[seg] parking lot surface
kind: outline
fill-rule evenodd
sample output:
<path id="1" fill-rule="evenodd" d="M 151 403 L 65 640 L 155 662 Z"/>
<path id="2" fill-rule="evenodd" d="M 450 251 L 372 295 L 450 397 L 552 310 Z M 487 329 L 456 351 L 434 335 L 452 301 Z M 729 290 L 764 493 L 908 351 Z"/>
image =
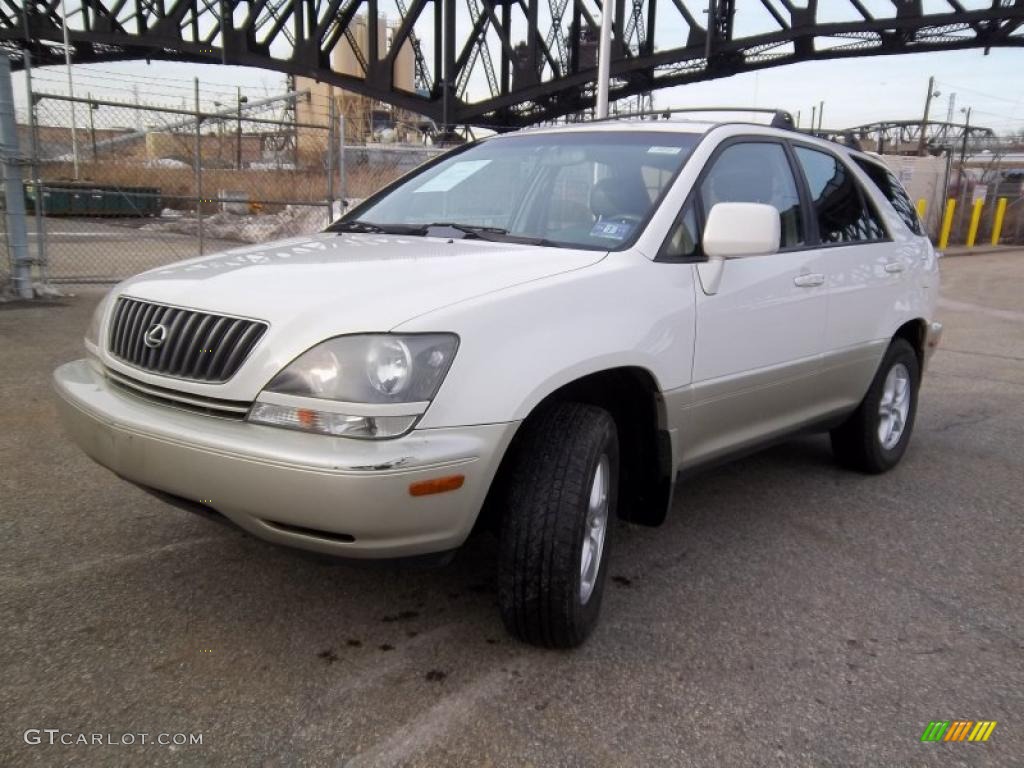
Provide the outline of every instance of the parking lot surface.
<path id="1" fill-rule="evenodd" d="M 80 356 L 81 333 L 100 294 L 94 290 L 49 306 L 0 306 L 0 765 L 533 765 L 538 766 L 739 765 L 1021 765 L 1024 743 L 1024 251 L 944 259 L 942 263 L 945 337 L 925 379 L 913 442 L 902 464 L 887 476 L 865 477 L 835 467 L 825 437 L 803 438 L 686 480 L 679 486 L 671 516 L 661 529 L 617 526 L 602 621 L 591 641 L 573 653 L 527 648 L 506 636 L 496 610 L 495 541 L 476 537 L 446 569 L 417 570 L 345 565 L 279 549 L 173 508 L 114 478 L 65 440 L 56 421 L 48 375 L 58 363 Z M 202 745 L 54 745 L 25 743 L 25 730 L 49 728 L 72 734 L 202 734 Z M 921 743 L 930 720 L 998 720 L 988 743 Z"/>

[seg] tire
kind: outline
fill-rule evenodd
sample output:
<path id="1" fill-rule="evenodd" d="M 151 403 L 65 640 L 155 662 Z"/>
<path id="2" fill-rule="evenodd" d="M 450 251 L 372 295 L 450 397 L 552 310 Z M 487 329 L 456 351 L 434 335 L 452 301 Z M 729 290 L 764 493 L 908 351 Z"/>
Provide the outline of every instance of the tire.
<path id="1" fill-rule="evenodd" d="M 602 408 L 578 403 L 556 403 L 531 416 L 516 441 L 509 480 L 502 505 L 498 575 L 499 608 L 508 632 L 528 643 L 551 648 L 572 648 L 584 642 L 596 624 L 600 610 L 616 507 L 619 463 L 618 440 L 613 418 Z M 596 543 L 597 525 L 587 527 L 592 520 L 591 497 L 601 497 L 596 485 L 603 485 L 605 493 L 603 539 Z M 596 564 L 583 575 L 585 546 L 596 555 Z M 595 537 L 584 535 L 592 527 Z"/>
<path id="2" fill-rule="evenodd" d="M 905 339 L 897 338 L 889 346 L 867 393 L 858 408 L 842 425 L 830 432 L 833 454 L 841 465 L 869 474 L 876 474 L 888 471 L 899 463 L 910 440 L 916 415 L 920 375 L 919 359 L 914 349 Z M 897 434 L 891 426 L 900 421 L 902 425 Z M 905 382 L 905 394 L 901 396 L 901 381 Z M 883 415 L 883 403 L 890 415 Z"/>

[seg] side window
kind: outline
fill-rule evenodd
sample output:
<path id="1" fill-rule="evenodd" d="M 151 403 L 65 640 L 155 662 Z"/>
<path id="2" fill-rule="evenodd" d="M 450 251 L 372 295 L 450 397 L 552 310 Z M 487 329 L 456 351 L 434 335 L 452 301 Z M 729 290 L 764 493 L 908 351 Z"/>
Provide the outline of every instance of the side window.
<path id="1" fill-rule="evenodd" d="M 886 233 L 875 213 L 866 202 L 855 178 L 838 159 L 828 153 L 797 146 L 795 152 L 806 178 L 810 192 L 813 210 L 817 220 L 820 238 L 823 243 L 857 243 L 885 239 Z"/>
<path id="2" fill-rule="evenodd" d="M 705 215 L 709 215 L 712 207 L 719 202 L 752 202 L 772 205 L 781 213 L 781 248 L 800 246 L 806 242 L 806 236 L 797 186 L 784 148 L 780 144 L 768 142 L 752 142 L 730 145 L 714 160 L 714 164 L 701 184 L 699 192 Z"/>
<path id="3" fill-rule="evenodd" d="M 924 232 L 915 208 L 909 196 L 896 176 L 889 170 L 875 163 L 855 158 L 857 164 L 875 184 L 884 195 L 895 211 L 913 233 L 919 236 L 923 236 Z"/>
<path id="4" fill-rule="evenodd" d="M 697 257 L 699 250 L 699 237 L 695 207 L 691 200 L 685 206 L 673 226 L 659 254 L 659 260 L 677 260 Z"/>

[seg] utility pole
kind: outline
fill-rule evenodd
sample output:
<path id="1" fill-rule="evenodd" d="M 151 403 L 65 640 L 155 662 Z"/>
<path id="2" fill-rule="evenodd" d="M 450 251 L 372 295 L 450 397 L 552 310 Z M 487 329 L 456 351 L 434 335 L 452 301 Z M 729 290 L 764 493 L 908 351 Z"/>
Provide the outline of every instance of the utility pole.
<path id="1" fill-rule="evenodd" d="M 917 155 L 922 156 L 927 155 L 927 125 L 929 120 L 930 106 L 932 98 L 940 95 L 940 92 L 934 90 L 934 76 L 930 76 L 928 82 L 928 87 L 920 129 L 920 135 L 917 150 Z"/>
<path id="2" fill-rule="evenodd" d="M 601 23 L 599 40 L 598 55 L 597 93 L 595 109 L 595 118 L 600 119 L 608 117 L 609 82 L 610 78 L 610 49 L 612 25 L 615 4 L 610 0 L 602 0 L 601 13 Z M 712 32 L 709 24 L 708 34 L 710 39 Z"/>
<path id="3" fill-rule="evenodd" d="M 814 134 L 816 130 L 816 119 L 817 107 L 812 105 L 811 119 L 810 124 L 811 133 Z"/>
<path id="4" fill-rule="evenodd" d="M 819 102 L 818 113 L 818 132 L 820 133 L 822 130 L 823 121 L 824 105 L 825 102 L 823 100 Z"/>

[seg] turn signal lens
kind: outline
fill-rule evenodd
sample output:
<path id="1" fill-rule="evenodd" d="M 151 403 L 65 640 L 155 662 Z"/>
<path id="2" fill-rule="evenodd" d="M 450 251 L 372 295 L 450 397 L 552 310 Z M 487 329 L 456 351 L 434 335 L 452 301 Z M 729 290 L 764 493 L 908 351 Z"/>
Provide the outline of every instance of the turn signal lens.
<path id="1" fill-rule="evenodd" d="M 422 496 L 441 493 L 456 490 L 462 487 L 465 479 L 464 475 L 453 475 L 414 483 L 409 486 L 409 492 L 411 496 Z"/>
<path id="2" fill-rule="evenodd" d="M 304 408 L 296 408 L 268 403 L 257 402 L 250 411 L 248 421 L 255 423 L 329 435 L 369 439 L 395 437 L 405 434 L 414 424 L 419 416 L 362 416 L 320 411 Z"/>

